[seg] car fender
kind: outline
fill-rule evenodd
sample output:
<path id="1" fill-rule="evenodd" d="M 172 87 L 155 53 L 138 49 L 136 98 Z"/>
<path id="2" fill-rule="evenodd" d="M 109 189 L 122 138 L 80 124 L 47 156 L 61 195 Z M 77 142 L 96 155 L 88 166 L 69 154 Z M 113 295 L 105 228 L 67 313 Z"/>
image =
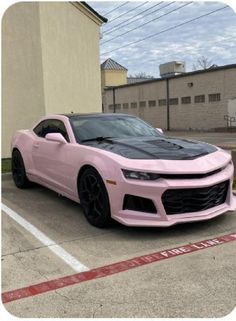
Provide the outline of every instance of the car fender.
<path id="1" fill-rule="evenodd" d="M 32 159 L 32 152 L 31 154 L 32 149 L 33 139 L 32 134 L 30 130 L 18 130 L 14 135 L 11 142 L 11 151 L 13 152 L 14 149 L 18 149 L 20 152 L 22 156 L 24 163 L 26 171 L 27 173 L 31 169 L 33 164 Z"/>
<path id="2" fill-rule="evenodd" d="M 111 157 L 110 157 L 104 153 L 94 151 L 89 155 L 89 159 L 85 155 L 81 161 L 80 168 L 78 172 L 78 176 L 83 168 L 85 167 L 83 166 L 90 166 L 96 169 L 97 171 L 104 181 L 113 179 L 117 178 L 118 173 L 119 169 L 119 164 Z"/>

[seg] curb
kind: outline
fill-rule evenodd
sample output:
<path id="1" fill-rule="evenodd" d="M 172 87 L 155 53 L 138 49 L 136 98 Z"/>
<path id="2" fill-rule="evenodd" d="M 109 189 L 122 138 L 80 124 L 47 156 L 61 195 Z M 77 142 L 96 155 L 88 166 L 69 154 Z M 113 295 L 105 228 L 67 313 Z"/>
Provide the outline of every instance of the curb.
<path id="1" fill-rule="evenodd" d="M 222 145 L 215 145 L 218 147 L 225 150 L 232 150 L 236 149 L 236 146 L 232 146 Z"/>

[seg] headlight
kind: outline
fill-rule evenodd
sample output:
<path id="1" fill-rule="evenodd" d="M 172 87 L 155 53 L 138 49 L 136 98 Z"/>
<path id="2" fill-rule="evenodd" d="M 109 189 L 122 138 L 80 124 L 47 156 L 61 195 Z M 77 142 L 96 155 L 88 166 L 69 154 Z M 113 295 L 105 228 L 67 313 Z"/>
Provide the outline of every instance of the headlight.
<path id="1" fill-rule="evenodd" d="M 146 180 L 155 180 L 161 177 L 159 174 L 153 173 L 144 172 L 138 171 L 134 171 L 130 170 L 122 169 L 123 175 L 124 173 L 125 178 L 129 179 Z"/>

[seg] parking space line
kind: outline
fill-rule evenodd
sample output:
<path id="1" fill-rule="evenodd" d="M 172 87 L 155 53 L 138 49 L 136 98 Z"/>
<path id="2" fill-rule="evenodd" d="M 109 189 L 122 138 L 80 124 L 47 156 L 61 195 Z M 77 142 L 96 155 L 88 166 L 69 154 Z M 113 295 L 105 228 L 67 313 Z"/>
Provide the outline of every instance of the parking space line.
<path id="1" fill-rule="evenodd" d="M 60 246 L 56 244 L 53 240 L 49 238 L 42 232 L 37 228 L 13 210 L 9 208 L 9 207 L 2 203 L 2 210 L 10 217 L 14 220 L 25 229 L 29 232 L 43 244 L 56 255 L 74 270 L 74 271 L 79 272 L 85 271 L 89 270 L 89 269 L 74 257 L 71 255 Z"/>
<path id="2" fill-rule="evenodd" d="M 223 244 L 229 242 L 236 241 L 236 233 L 226 235 L 202 241 L 181 246 L 182 247 L 168 249 L 134 258 L 108 265 L 93 269 L 83 272 L 36 284 L 26 287 L 6 292 L 2 294 L 2 302 L 5 303 L 25 298 L 52 291 L 69 286 L 81 283 L 87 281 L 105 277 L 111 275 L 132 269 L 141 266 L 171 258 L 187 254 Z"/>

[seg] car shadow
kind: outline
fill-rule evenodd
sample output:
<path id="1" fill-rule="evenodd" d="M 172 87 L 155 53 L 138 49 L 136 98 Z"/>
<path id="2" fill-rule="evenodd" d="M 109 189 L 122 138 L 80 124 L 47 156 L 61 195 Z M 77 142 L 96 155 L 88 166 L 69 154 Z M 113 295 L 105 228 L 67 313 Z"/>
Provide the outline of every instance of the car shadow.
<path id="1" fill-rule="evenodd" d="M 141 236 L 146 238 L 152 238 L 155 236 L 162 237 L 171 236 L 171 237 L 183 234 L 185 236 L 188 234 L 193 234 L 210 235 L 215 232 L 216 226 L 223 226 L 226 222 L 229 216 L 226 213 L 220 216 L 206 221 L 201 221 L 189 223 L 184 223 L 178 224 L 168 227 L 141 227 L 125 226 L 119 223 L 120 222 L 113 221 L 111 226 L 108 229 L 117 235 L 137 237 Z"/>

